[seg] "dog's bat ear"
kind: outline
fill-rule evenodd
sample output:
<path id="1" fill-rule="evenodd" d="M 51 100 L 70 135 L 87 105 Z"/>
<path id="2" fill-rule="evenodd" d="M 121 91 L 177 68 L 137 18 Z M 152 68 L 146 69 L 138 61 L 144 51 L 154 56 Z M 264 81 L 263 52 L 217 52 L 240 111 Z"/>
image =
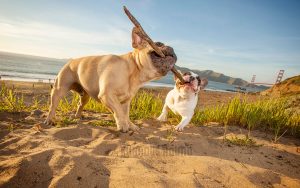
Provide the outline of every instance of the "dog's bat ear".
<path id="1" fill-rule="evenodd" d="M 203 89 L 207 86 L 208 82 L 209 81 L 205 78 L 203 79 L 201 79 L 201 81 L 200 88 Z"/>
<path id="2" fill-rule="evenodd" d="M 142 45 L 143 41 L 144 40 L 140 37 L 139 32 L 139 31 L 135 26 L 132 30 L 132 47 L 134 48 L 138 48 Z"/>

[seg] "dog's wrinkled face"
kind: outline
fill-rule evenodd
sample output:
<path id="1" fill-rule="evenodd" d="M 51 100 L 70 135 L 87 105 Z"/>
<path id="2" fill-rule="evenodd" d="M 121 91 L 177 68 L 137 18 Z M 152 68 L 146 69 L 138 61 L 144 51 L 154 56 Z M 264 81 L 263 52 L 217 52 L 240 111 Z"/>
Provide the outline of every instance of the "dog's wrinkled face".
<path id="1" fill-rule="evenodd" d="M 155 43 L 157 47 L 159 47 L 164 54 L 166 56 L 162 58 L 158 55 L 146 41 L 137 34 L 138 32 L 136 28 L 133 28 L 132 35 L 132 46 L 134 49 L 144 53 L 148 56 L 149 60 L 153 66 L 156 70 L 157 74 L 160 76 L 164 76 L 172 69 L 175 64 L 177 60 L 177 57 L 172 47 L 167 46 L 160 42 Z"/>
<path id="2" fill-rule="evenodd" d="M 156 44 L 162 51 L 165 55 L 165 57 L 163 58 L 159 56 L 154 51 L 150 51 L 149 54 L 151 58 L 152 62 L 154 66 L 161 75 L 165 76 L 174 66 L 177 60 L 177 57 L 172 47 L 166 46 L 162 43 L 160 42 L 156 42 Z"/>
<path id="3" fill-rule="evenodd" d="M 200 77 L 196 74 L 192 72 L 185 72 L 183 75 L 183 77 L 186 82 L 185 84 L 181 84 L 178 78 L 175 79 L 176 83 L 176 87 L 179 92 L 187 92 L 198 93 L 200 90 L 205 88 L 208 83 L 208 80 L 206 79 L 200 79 Z"/>

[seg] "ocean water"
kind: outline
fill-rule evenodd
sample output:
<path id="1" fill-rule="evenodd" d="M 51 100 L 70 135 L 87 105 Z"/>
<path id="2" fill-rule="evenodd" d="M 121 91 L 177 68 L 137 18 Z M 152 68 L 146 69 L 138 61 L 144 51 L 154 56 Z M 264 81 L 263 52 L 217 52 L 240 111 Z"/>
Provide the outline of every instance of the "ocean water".
<path id="1" fill-rule="evenodd" d="M 68 60 L 47 58 L 31 56 L 15 54 L 3 52 L 0 52 L 0 74 L 2 79 L 8 80 L 31 81 L 45 81 L 49 79 L 54 79 L 59 71 L 62 67 Z"/>
<path id="2" fill-rule="evenodd" d="M 0 75 L 2 80 L 30 81 L 37 82 L 53 82 L 60 69 L 67 63 L 68 59 L 59 59 L 39 57 L 33 56 L 10 53 L 4 52 L 0 52 Z M 159 80 L 151 82 L 145 84 L 145 86 L 156 87 L 174 87 L 173 74 L 168 74 L 168 75 Z M 209 81 L 208 85 L 205 90 L 210 90 L 226 92 L 235 90 L 235 86 L 233 85 L 222 83 L 217 82 Z M 259 91 L 258 89 L 252 88 L 245 88 L 249 91 Z"/>

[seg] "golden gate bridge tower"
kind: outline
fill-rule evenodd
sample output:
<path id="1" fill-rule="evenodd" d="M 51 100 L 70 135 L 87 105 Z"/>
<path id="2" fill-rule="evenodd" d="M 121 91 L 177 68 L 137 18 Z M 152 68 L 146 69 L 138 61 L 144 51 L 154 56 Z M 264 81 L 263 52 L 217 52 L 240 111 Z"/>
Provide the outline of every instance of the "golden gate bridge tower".
<path id="1" fill-rule="evenodd" d="M 277 77 L 275 84 L 277 84 L 281 82 L 284 72 L 284 70 L 280 70 Z"/>
<path id="2" fill-rule="evenodd" d="M 254 85 L 259 85 L 257 84 L 262 85 L 272 85 L 280 83 L 283 77 L 284 71 L 285 70 L 280 70 L 277 76 L 275 83 L 259 83 L 255 82 L 256 78 L 256 75 L 253 75 L 251 81 L 251 86 L 254 87 Z"/>

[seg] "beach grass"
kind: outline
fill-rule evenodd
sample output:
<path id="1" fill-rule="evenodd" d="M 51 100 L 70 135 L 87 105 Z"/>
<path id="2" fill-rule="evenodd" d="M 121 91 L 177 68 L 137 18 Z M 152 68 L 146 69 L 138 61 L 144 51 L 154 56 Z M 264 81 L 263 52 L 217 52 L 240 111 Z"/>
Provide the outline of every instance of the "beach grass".
<path id="1" fill-rule="evenodd" d="M 274 132 L 274 141 L 277 141 L 282 135 L 287 134 L 299 137 L 300 135 L 300 117 L 299 110 L 291 110 L 290 105 L 291 97 L 259 99 L 251 103 L 244 94 L 240 96 L 237 96 L 225 104 L 203 108 L 205 109 L 196 108 L 194 116 L 191 123 L 197 126 L 205 125 L 211 122 L 217 122 L 225 127 L 225 139 L 226 135 L 227 126 L 231 125 L 240 126 L 248 129 L 247 138 L 251 138 L 251 132 L 253 129 L 257 129 Z M 161 112 L 164 103 L 164 99 L 160 94 L 154 95 L 153 93 L 142 90 L 136 95 L 132 101 L 130 109 L 130 118 L 134 120 L 143 119 L 156 118 Z M 0 92 L 0 111 L 13 112 L 30 111 L 33 109 L 41 109 L 45 110 L 49 108 L 49 103 L 43 104 L 36 98 L 33 98 L 31 105 L 25 105 L 23 96 L 16 93 L 13 89 L 9 89 L 2 85 Z M 58 107 L 58 114 L 62 116 L 62 121 L 61 126 L 65 126 L 69 124 L 76 123 L 69 118 L 71 113 L 75 113 L 80 97 L 78 94 L 74 93 L 70 97 L 66 97 L 61 100 Z M 106 113 L 110 111 L 100 102 L 90 99 L 84 109 L 87 111 L 102 113 Z M 180 121 L 180 116 L 170 113 L 169 119 L 169 123 L 176 124 Z M 111 126 L 111 124 L 101 122 L 94 125 L 98 126 Z"/>
<path id="2" fill-rule="evenodd" d="M 24 100 L 23 95 L 20 96 L 16 94 L 13 89 L 9 89 L 3 84 L 2 84 L 0 92 L 0 113 L 1 111 L 14 112 L 19 112 L 24 110 L 27 108 L 24 102 Z"/>
<path id="3" fill-rule="evenodd" d="M 248 129 L 248 137 L 250 138 L 251 131 L 255 128 L 271 131 L 273 132 L 275 137 L 274 140 L 276 141 L 280 135 L 287 132 L 292 135 L 300 136 L 300 114 L 296 111 L 289 110 L 288 105 L 289 98 L 282 98 L 274 99 L 276 98 L 264 99 L 253 102 L 248 102 L 245 97 L 236 97 L 227 104 L 222 105 L 214 107 L 206 108 L 202 110 L 197 110 L 192 120 L 193 123 L 197 125 L 203 125 L 210 122 L 217 122 L 225 126 L 232 125 L 240 126 L 244 127 Z"/>
<path id="4" fill-rule="evenodd" d="M 237 136 L 232 136 L 234 137 L 227 138 L 224 140 L 228 143 L 239 146 L 254 147 L 261 146 L 257 144 L 253 139 L 248 137 L 248 136 L 239 137 Z"/>
<path id="5" fill-rule="evenodd" d="M 60 122 L 59 120 L 56 124 L 56 127 L 65 127 L 72 124 L 76 124 L 77 123 L 77 119 L 72 118 L 68 116 L 62 116 L 60 120 Z"/>
<path id="6" fill-rule="evenodd" d="M 131 103 L 130 116 L 133 119 L 145 119 L 158 117 L 162 109 L 164 100 L 159 96 L 155 96 L 154 94 L 146 92 L 147 91 L 141 91 L 135 96 Z"/>
<path id="7" fill-rule="evenodd" d="M 99 120 L 95 121 L 92 121 L 88 124 L 90 124 L 94 126 L 107 127 L 111 127 L 115 126 L 115 121 L 113 120 Z"/>

